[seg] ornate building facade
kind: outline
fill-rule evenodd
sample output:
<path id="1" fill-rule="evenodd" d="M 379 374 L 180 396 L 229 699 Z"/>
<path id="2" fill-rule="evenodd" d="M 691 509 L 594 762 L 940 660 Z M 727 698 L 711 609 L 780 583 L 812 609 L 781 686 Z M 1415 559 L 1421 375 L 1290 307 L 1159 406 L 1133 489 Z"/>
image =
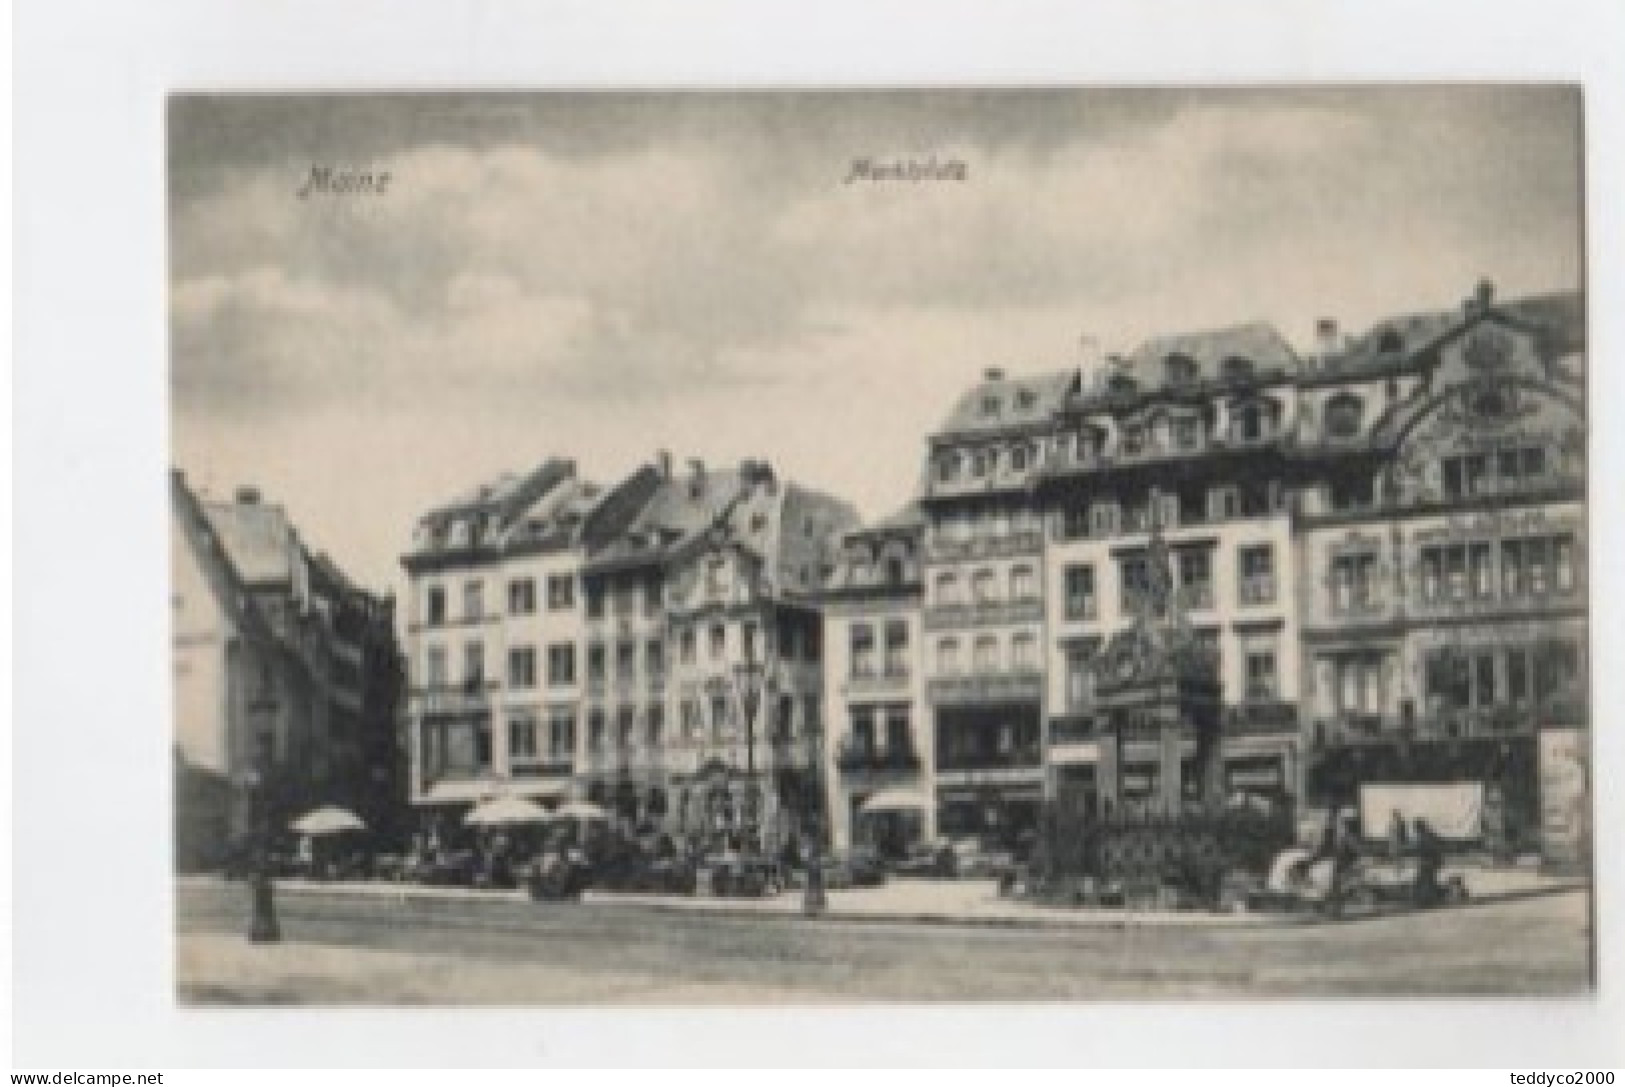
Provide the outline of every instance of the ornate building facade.
<path id="1" fill-rule="evenodd" d="M 1225 789 L 1284 794 L 1312 805 L 1357 804 L 1361 784 L 1466 781 L 1482 787 L 1484 837 L 1511 847 L 1527 844 L 1539 819 L 1539 747 L 1552 738 L 1573 749 L 1586 724 L 1583 303 L 1575 293 L 1497 303 L 1488 283 L 1455 309 L 1387 319 L 1353 339 L 1322 321 L 1314 351 L 1301 354 L 1263 323 L 1159 338 L 1082 371 L 1022 378 L 990 370 L 929 439 L 921 508 L 919 629 L 932 750 L 928 802 L 936 831 L 1018 837 L 1032 825 L 1040 799 L 1070 792 L 1087 809 L 1112 773 L 1111 795 L 1130 801 L 1159 792 L 1149 757 L 1103 768 L 1094 658 L 1131 621 L 1153 532 L 1167 545 L 1178 607 L 1217 664 L 1223 707 L 1218 767 Z M 849 806 L 861 774 L 835 766 L 829 803 Z M 831 636 L 851 628 L 849 601 L 829 602 Z M 848 735 L 835 744 L 858 743 L 859 701 L 844 695 Z"/>

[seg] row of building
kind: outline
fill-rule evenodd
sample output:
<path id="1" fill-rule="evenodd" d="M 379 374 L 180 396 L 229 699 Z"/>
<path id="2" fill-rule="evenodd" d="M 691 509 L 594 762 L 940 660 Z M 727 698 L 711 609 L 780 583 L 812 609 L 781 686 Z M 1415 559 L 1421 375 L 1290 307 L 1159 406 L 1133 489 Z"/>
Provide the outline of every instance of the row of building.
<path id="1" fill-rule="evenodd" d="M 1100 647 L 1129 622 L 1155 532 L 1170 550 L 1178 605 L 1218 660 L 1225 704 L 1221 753 L 1226 787 L 1343 803 L 1363 780 L 1477 779 L 1501 834 L 1529 835 L 1538 819 L 1536 744 L 1542 730 L 1586 725 L 1583 320 L 1577 293 L 1498 302 L 1486 283 L 1458 307 L 1385 320 L 1351 338 L 1323 321 L 1315 351 L 1302 355 L 1264 323 L 1155 339 L 1126 354 L 1050 375 L 988 370 L 926 441 L 922 490 L 896 515 L 862 526 L 849 505 L 782 479 L 764 462 L 676 471 L 664 453 L 612 488 L 581 481 L 568 460 L 490 484 L 422 516 L 409 554 L 410 799 L 417 808 L 454 810 L 496 790 L 547 798 L 577 792 L 638 822 L 689 835 L 750 826 L 775 842 L 826 816 L 837 845 L 863 837 L 891 847 L 948 834 L 1020 835 L 1034 827 L 1047 797 L 1089 804 L 1101 791 L 1101 717 L 1091 709 Z M 1157 794 L 1156 764 L 1127 744 L 1109 793 L 1128 801 Z"/>
<path id="2" fill-rule="evenodd" d="M 684 837 L 745 830 L 772 846 L 823 825 L 838 847 L 861 839 L 889 848 L 960 833 L 1018 838 L 1036 828 L 1045 801 L 1135 803 L 1168 794 L 1168 764 L 1136 736 L 1108 736 L 1094 700 L 1104 648 L 1128 623 L 1162 553 L 1180 612 L 1217 664 L 1223 695 L 1219 756 L 1224 787 L 1322 804 L 1350 803 L 1364 781 L 1474 781 L 1483 787 L 1486 832 L 1527 842 L 1540 818 L 1540 743 L 1587 727 L 1583 300 L 1575 293 L 1499 302 L 1484 284 L 1459 306 L 1384 320 L 1352 337 L 1323 321 L 1314 350 L 1301 354 L 1264 323 L 1172 336 L 1055 374 L 984 373 L 925 440 L 920 491 L 895 515 L 864 525 L 848 503 L 780 477 L 767 462 L 675 466 L 664 452 L 612 486 L 585 481 L 566 458 L 480 486 L 421 515 L 403 562 L 410 586 L 403 605 L 364 592 L 301 543 L 282 510 L 245 491 L 228 503 L 201 500 L 175 475 L 175 656 L 182 854 L 195 856 L 242 824 L 242 781 L 270 782 L 287 807 L 320 800 L 354 806 L 374 825 L 451 818 L 492 794 L 588 799 L 636 823 Z"/>

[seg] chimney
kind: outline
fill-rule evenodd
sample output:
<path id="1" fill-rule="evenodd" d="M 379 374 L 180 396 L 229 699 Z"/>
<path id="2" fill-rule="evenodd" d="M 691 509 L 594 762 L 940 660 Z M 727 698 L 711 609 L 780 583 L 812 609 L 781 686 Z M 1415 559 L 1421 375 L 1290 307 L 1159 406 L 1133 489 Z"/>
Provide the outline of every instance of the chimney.
<path id="1" fill-rule="evenodd" d="M 1494 283 L 1487 278 L 1481 278 L 1475 288 L 1473 299 L 1475 311 L 1480 312 L 1488 310 L 1493 303 L 1495 295 Z"/>
<path id="2" fill-rule="evenodd" d="M 701 497 L 705 490 L 706 476 L 704 462 L 699 458 L 690 458 L 688 462 L 691 472 L 689 487 L 690 495 L 695 498 Z"/>
<path id="3" fill-rule="evenodd" d="M 240 485 L 235 492 L 235 502 L 240 505 L 258 505 L 261 500 L 261 492 L 257 487 L 250 485 Z"/>
<path id="4" fill-rule="evenodd" d="M 665 449 L 658 449 L 656 453 L 655 460 L 659 476 L 664 481 L 670 481 L 672 477 L 672 457 L 670 451 Z"/>
<path id="5" fill-rule="evenodd" d="M 1006 377 L 1006 373 L 1004 369 L 999 367 L 989 367 L 984 372 L 984 378 L 986 382 L 1000 382 L 1004 381 Z"/>
<path id="6" fill-rule="evenodd" d="M 1080 335 L 1078 342 L 1078 355 L 1077 359 L 1080 373 L 1085 379 L 1100 366 L 1101 354 L 1098 340 L 1093 336 L 1086 333 Z"/>
<path id="7" fill-rule="evenodd" d="M 1323 356 L 1333 355 L 1339 348 L 1338 323 L 1335 318 L 1324 317 L 1316 320 L 1315 331 L 1316 351 Z"/>

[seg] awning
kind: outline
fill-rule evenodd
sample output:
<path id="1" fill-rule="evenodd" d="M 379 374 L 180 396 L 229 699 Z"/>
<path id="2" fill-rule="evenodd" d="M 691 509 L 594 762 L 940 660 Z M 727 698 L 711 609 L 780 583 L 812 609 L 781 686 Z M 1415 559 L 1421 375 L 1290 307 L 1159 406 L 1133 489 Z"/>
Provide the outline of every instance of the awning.
<path id="1" fill-rule="evenodd" d="M 916 810 L 926 810 L 932 806 L 932 801 L 917 790 L 905 787 L 892 787 L 877 792 L 864 801 L 860 807 L 860 812 L 867 814 L 872 813 Z"/>

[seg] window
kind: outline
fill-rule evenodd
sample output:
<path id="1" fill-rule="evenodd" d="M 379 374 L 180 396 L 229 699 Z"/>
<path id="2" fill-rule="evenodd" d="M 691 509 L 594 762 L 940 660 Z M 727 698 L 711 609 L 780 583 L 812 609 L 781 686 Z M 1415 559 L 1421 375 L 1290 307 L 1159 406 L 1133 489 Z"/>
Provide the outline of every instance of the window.
<path id="1" fill-rule="evenodd" d="M 575 683 L 575 645 L 568 643 L 559 643 L 548 646 L 548 681 L 550 686 L 567 686 Z"/>
<path id="2" fill-rule="evenodd" d="M 1463 456 L 1446 457 L 1442 462 L 1444 490 L 1447 498 L 1456 499 L 1481 495 L 1487 491 L 1489 462 L 1486 454 L 1470 454 Z"/>
<path id="3" fill-rule="evenodd" d="M 951 451 L 939 456 L 937 460 L 937 476 L 940 482 L 951 482 L 959 477 L 961 469 L 961 458 L 957 452 Z"/>
<path id="4" fill-rule="evenodd" d="M 1197 364 L 1190 356 L 1176 354 L 1168 356 L 1165 360 L 1165 370 L 1168 383 L 1175 386 L 1183 386 L 1193 383 L 1197 376 Z"/>
<path id="5" fill-rule="evenodd" d="M 943 639 L 937 643 L 937 670 L 940 675 L 947 676 L 954 676 L 960 673 L 959 644 L 956 639 Z"/>
<path id="6" fill-rule="evenodd" d="M 1276 665 L 1276 656 L 1274 651 L 1249 651 L 1246 656 L 1246 676 L 1245 697 L 1251 701 L 1269 701 L 1277 698 Z"/>
<path id="7" fill-rule="evenodd" d="M 467 581 L 463 587 L 463 618 L 468 621 L 477 621 L 483 617 L 483 581 Z"/>
<path id="8" fill-rule="evenodd" d="M 550 610 L 568 610 L 574 607 L 575 581 L 573 575 L 550 575 L 547 580 L 547 588 L 548 606 Z"/>
<path id="9" fill-rule="evenodd" d="M 554 707 L 549 710 L 549 755 L 554 758 L 568 758 L 573 754 L 575 746 L 575 716 L 573 711 L 566 707 Z"/>
<path id="10" fill-rule="evenodd" d="M 1239 382 L 1250 380 L 1254 373 L 1254 368 L 1252 363 L 1249 359 L 1233 356 L 1225 359 L 1221 365 L 1221 373 L 1226 381 Z"/>
<path id="11" fill-rule="evenodd" d="M 995 602 L 997 598 L 996 578 L 992 570 L 982 569 L 973 574 L 972 583 L 973 596 L 975 604 L 986 604 Z"/>
<path id="12" fill-rule="evenodd" d="M 874 717 L 875 711 L 870 707 L 862 707 L 851 710 L 851 744 L 858 754 L 865 756 L 872 754 L 876 748 Z"/>
<path id="13" fill-rule="evenodd" d="M 594 708 L 589 711 L 588 722 L 588 745 L 591 750 L 602 750 L 605 745 L 605 728 L 606 724 L 604 712 L 600 709 Z"/>
<path id="14" fill-rule="evenodd" d="M 1020 672 L 1033 672 L 1038 670 L 1037 645 L 1035 636 L 1029 633 L 1019 633 L 1012 640 L 1012 670 Z"/>
<path id="15" fill-rule="evenodd" d="M 1164 529 L 1176 528 L 1180 522 L 1180 500 L 1177 494 L 1156 493 L 1152 496 L 1151 503 L 1152 518 L 1157 526 Z"/>
<path id="16" fill-rule="evenodd" d="M 1017 444 L 1010 449 L 1010 469 L 1014 472 L 1023 472 L 1029 467 L 1031 456 L 1029 448 L 1023 444 Z"/>
<path id="17" fill-rule="evenodd" d="M 606 679 L 607 671 L 607 661 L 606 648 L 601 642 L 589 643 L 587 657 L 587 677 L 589 682 L 601 684 Z"/>
<path id="18" fill-rule="evenodd" d="M 476 719 L 474 728 L 475 764 L 476 769 L 482 771 L 488 770 L 492 762 L 492 728 L 490 719 L 487 715 Z"/>
<path id="19" fill-rule="evenodd" d="M 508 743 L 510 760 L 517 762 L 536 760 L 539 756 L 537 741 L 537 722 L 534 716 L 527 713 L 510 716 L 508 723 Z"/>
<path id="20" fill-rule="evenodd" d="M 1184 452 L 1190 452 L 1198 450 L 1202 444 L 1200 420 L 1190 417 L 1182 417 L 1173 422 L 1173 443 L 1177 450 Z"/>
<path id="21" fill-rule="evenodd" d="M 1339 394 L 1331 398 L 1327 403 L 1324 410 L 1324 429 L 1328 436 L 1337 439 L 1349 439 L 1357 437 L 1360 433 L 1362 417 L 1362 405 L 1359 398 L 1350 394 Z"/>
<path id="22" fill-rule="evenodd" d="M 431 646 L 426 649 L 425 658 L 426 686 L 431 687 L 444 687 L 448 681 L 447 672 L 447 655 L 444 646 Z"/>
<path id="23" fill-rule="evenodd" d="M 1341 657 L 1335 660 L 1334 669 L 1333 692 L 1337 711 L 1348 713 L 1370 714 L 1380 712 L 1383 702 L 1382 677 L 1382 658 L 1376 655 L 1361 654 Z"/>
<path id="24" fill-rule="evenodd" d="M 594 583 L 587 586 L 586 594 L 587 602 L 587 615 L 589 619 L 602 619 L 605 614 L 605 591 L 602 583 Z"/>
<path id="25" fill-rule="evenodd" d="M 681 704 L 681 718 L 682 736 L 684 740 L 692 740 L 698 737 L 702 728 L 700 718 L 700 707 L 697 702 L 690 700 L 684 700 Z"/>
<path id="26" fill-rule="evenodd" d="M 1203 609 L 1212 607 L 1214 602 L 1211 556 L 1206 549 L 1190 549 L 1177 552 L 1177 562 L 1181 602 L 1187 608 Z"/>
<path id="27" fill-rule="evenodd" d="M 431 585 L 426 590 L 425 602 L 426 612 L 426 623 L 432 626 L 443 625 L 446 621 L 446 595 L 444 587 L 437 585 Z"/>
<path id="28" fill-rule="evenodd" d="M 1239 598 L 1242 605 L 1256 605 L 1272 603 L 1275 597 L 1275 585 L 1272 544 L 1244 546 L 1238 550 L 1239 580 Z"/>
<path id="29" fill-rule="evenodd" d="M 1527 704 L 1530 694 L 1530 689 L 1527 654 L 1519 647 L 1508 652 L 1507 659 L 1507 687 L 1508 701 L 1515 705 Z"/>
<path id="30" fill-rule="evenodd" d="M 1072 645 L 1066 649 L 1066 698 L 1068 707 L 1075 711 L 1092 704 L 1094 693 L 1093 652 L 1088 646 Z"/>
<path id="31" fill-rule="evenodd" d="M 508 683 L 510 687 L 518 689 L 528 689 L 536 686 L 536 657 L 534 647 L 511 647 L 508 654 Z"/>
<path id="32" fill-rule="evenodd" d="M 1120 598 L 1120 610 L 1125 614 L 1135 612 L 1139 607 L 1149 587 L 1149 571 L 1146 556 L 1129 556 L 1120 560 L 1119 577 L 1121 591 Z"/>
<path id="33" fill-rule="evenodd" d="M 1209 493 L 1209 519 L 1214 520 L 1221 520 L 1235 518 L 1241 515 L 1241 505 L 1239 488 L 1231 486 L 1212 488 Z"/>
<path id="34" fill-rule="evenodd" d="M 1376 556 L 1371 554 L 1339 555 L 1332 562 L 1332 599 L 1334 610 L 1341 612 L 1366 611 L 1375 607 L 1375 588 Z"/>
<path id="35" fill-rule="evenodd" d="M 865 623 L 852 624 L 850 629 L 851 645 L 851 665 L 853 678 L 861 679 L 872 677 L 875 673 L 875 648 L 873 627 Z"/>
<path id="36" fill-rule="evenodd" d="M 981 412 L 984 416 L 991 417 L 998 416 L 1000 409 L 1000 399 L 996 396 L 991 396 L 982 397 L 981 406 Z"/>
<path id="37" fill-rule="evenodd" d="M 711 699 L 711 732 L 713 740 L 720 740 L 728 723 L 728 703 L 726 697 L 722 695 L 713 695 Z"/>
<path id="38" fill-rule="evenodd" d="M 962 603 L 958 577 L 951 573 L 940 573 L 935 580 L 935 591 L 936 601 L 939 606 L 956 606 Z"/>
<path id="39" fill-rule="evenodd" d="M 653 749 L 659 748 L 663 742 L 664 716 L 664 707 L 658 704 L 653 704 L 647 708 L 645 725 L 648 746 Z"/>
<path id="40" fill-rule="evenodd" d="M 887 676 L 904 677 L 909 674 L 908 657 L 909 628 L 906 620 L 892 620 L 887 622 L 885 629 L 885 668 Z"/>
<path id="41" fill-rule="evenodd" d="M 911 752 L 913 748 L 910 726 L 909 710 L 905 707 L 889 707 L 885 712 L 885 722 L 886 728 L 885 741 L 886 749 L 890 752 L 900 754 Z"/>
<path id="42" fill-rule="evenodd" d="M 691 627 L 683 627 L 679 634 L 679 659 L 682 664 L 693 664 L 696 659 L 696 646 L 697 640 L 695 630 Z"/>
<path id="43" fill-rule="evenodd" d="M 1037 599 L 1037 593 L 1036 580 L 1033 568 L 1026 565 L 1020 565 L 1012 568 L 1010 575 L 1010 599 L 1017 601 L 1028 601 Z"/>
<path id="44" fill-rule="evenodd" d="M 615 665 L 615 676 L 618 682 L 630 682 L 636 675 L 636 644 L 631 641 L 621 641 L 616 644 Z"/>
<path id="45" fill-rule="evenodd" d="M 1094 619 L 1097 614 L 1097 605 L 1093 565 L 1085 564 L 1067 566 L 1064 575 L 1065 599 L 1065 615 L 1068 620 L 1083 620 Z"/>
<path id="46" fill-rule="evenodd" d="M 534 613 L 536 606 L 535 583 L 532 578 L 510 580 L 508 584 L 508 609 L 510 614 L 521 615 Z"/>
<path id="47" fill-rule="evenodd" d="M 1468 556 L 1471 595 L 1476 599 L 1489 599 L 1494 597 L 1494 581 L 1491 546 L 1487 541 L 1469 544 Z"/>
<path id="48" fill-rule="evenodd" d="M 618 747 L 622 749 L 628 749 L 634 746 L 636 727 L 636 709 L 631 706 L 620 706 L 617 713 L 617 727 L 616 742 Z"/>
<path id="49" fill-rule="evenodd" d="M 753 661 L 759 659 L 758 644 L 759 628 L 754 621 L 748 620 L 742 623 L 741 632 L 744 658 L 748 661 Z"/>
<path id="50" fill-rule="evenodd" d="M 1575 542 L 1572 536 L 1565 535 L 1552 538 L 1552 554 L 1554 570 L 1554 586 L 1559 593 L 1568 593 L 1574 591 L 1576 584 Z"/>
<path id="51" fill-rule="evenodd" d="M 651 639 L 645 644 L 646 671 L 651 679 L 663 679 L 666 672 L 666 666 L 663 640 Z"/>
<path id="52" fill-rule="evenodd" d="M 985 635 L 977 638 L 974 644 L 973 669 L 978 674 L 989 674 L 999 671 L 999 659 L 998 642 L 996 638 L 990 635 Z"/>
<path id="53" fill-rule="evenodd" d="M 1119 529 L 1119 509 L 1116 503 L 1108 502 L 1096 502 L 1090 508 L 1090 534 L 1097 537 L 1104 537 L 1116 534 Z"/>
<path id="54" fill-rule="evenodd" d="M 726 647 L 726 628 L 722 623 L 712 624 L 709 630 L 709 650 L 711 659 L 720 660 L 724 655 Z"/>
<path id="55" fill-rule="evenodd" d="M 484 679 L 484 648 L 482 642 L 467 642 L 464 647 L 464 669 L 463 676 L 465 684 L 472 685 L 483 683 Z"/>
<path id="56" fill-rule="evenodd" d="M 630 617 L 636 609 L 636 584 L 623 581 L 615 585 L 613 592 L 613 604 L 614 612 L 617 617 Z"/>
<path id="57" fill-rule="evenodd" d="M 1120 434 L 1119 446 L 1121 455 L 1128 457 L 1140 456 L 1145 450 L 1145 435 L 1144 428 L 1138 424 L 1130 424 L 1123 427 Z"/>
<path id="58" fill-rule="evenodd" d="M 1236 441 L 1245 442 L 1258 441 L 1265 437 L 1268 421 L 1268 413 L 1260 403 L 1252 402 L 1241 405 L 1235 410 L 1232 421 L 1232 436 Z"/>

